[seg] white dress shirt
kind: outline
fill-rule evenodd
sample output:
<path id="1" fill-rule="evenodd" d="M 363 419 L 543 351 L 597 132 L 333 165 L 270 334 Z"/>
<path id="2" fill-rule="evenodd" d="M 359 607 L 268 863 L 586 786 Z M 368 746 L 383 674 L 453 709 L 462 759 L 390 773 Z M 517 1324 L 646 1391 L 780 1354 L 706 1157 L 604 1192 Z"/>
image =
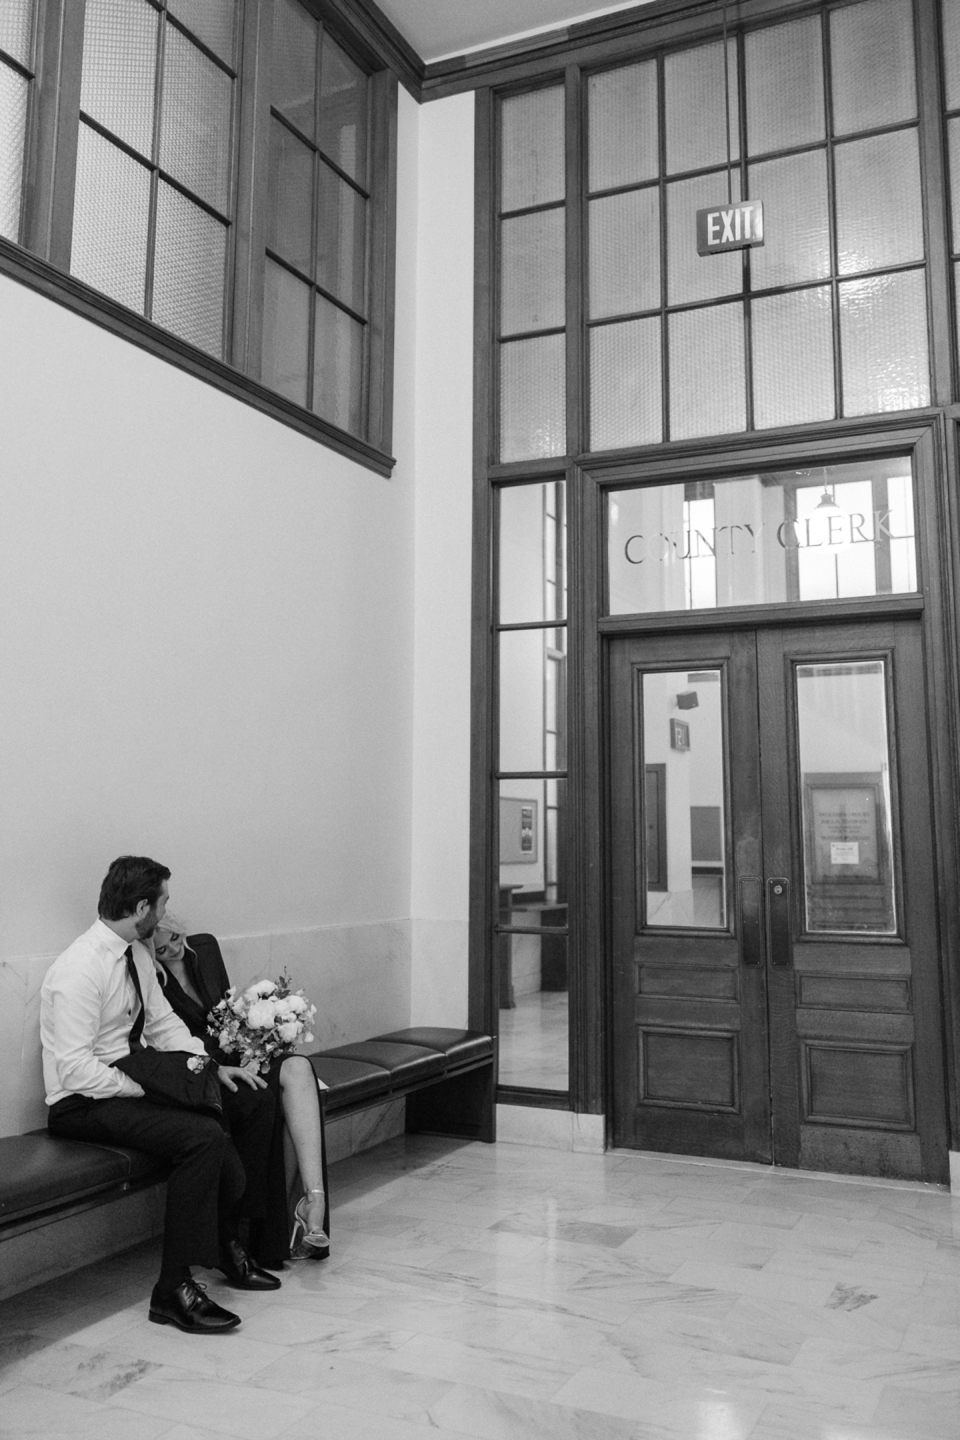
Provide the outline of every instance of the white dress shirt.
<path id="1" fill-rule="evenodd" d="M 129 1034 L 139 1007 L 136 992 L 125 963 L 126 941 L 99 919 L 58 957 L 47 973 L 41 989 L 40 1023 L 47 1106 L 76 1093 L 96 1098 L 143 1096 L 142 1087 L 121 1071 L 111 1068 L 114 1061 L 129 1053 Z M 171 1008 L 158 983 L 151 955 L 139 941 L 134 941 L 132 951 L 142 989 L 145 1013 L 142 1042 L 161 1050 L 177 1050 L 206 1055 L 203 1041 L 193 1036 Z"/>

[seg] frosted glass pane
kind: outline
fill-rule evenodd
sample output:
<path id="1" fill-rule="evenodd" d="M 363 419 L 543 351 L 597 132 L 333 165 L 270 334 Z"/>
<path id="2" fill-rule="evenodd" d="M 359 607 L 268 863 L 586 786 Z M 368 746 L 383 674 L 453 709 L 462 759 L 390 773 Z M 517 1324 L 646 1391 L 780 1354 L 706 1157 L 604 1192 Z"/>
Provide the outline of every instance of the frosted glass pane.
<path id="1" fill-rule="evenodd" d="M 764 207 L 764 245 L 750 250 L 751 284 L 754 291 L 828 276 L 831 270 L 826 155 L 818 150 L 750 166 L 749 179 L 751 196 L 762 200 Z"/>
<path id="2" fill-rule="evenodd" d="M 506 343 L 500 346 L 500 459 L 505 462 L 564 454 L 565 448 L 565 336 L 561 334 Z"/>
<path id="3" fill-rule="evenodd" d="M 316 279 L 319 285 L 361 314 L 365 311 L 366 239 L 367 206 L 368 202 L 321 161 L 318 168 L 319 184 L 318 254 Z"/>
<path id="4" fill-rule="evenodd" d="M 237 0 L 168 0 L 168 12 L 178 19 L 215 53 L 228 64 L 232 65 L 234 61 L 237 8 Z"/>
<path id="5" fill-rule="evenodd" d="M 669 174 L 727 162 L 727 128 L 723 50 L 722 41 L 668 55 L 665 61 L 666 135 L 666 162 Z M 728 63 L 730 90 L 730 150 L 734 161 L 739 155 L 737 55 L 735 41 L 728 42 Z"/>
<path id="6" fill-rule="evenodd" d="M 158 188 L 156 241 L 154 271 L 153 320 L 190 343 L 222 359 L 226 247 L 227 227 L 171 187 L 161 182 Z"/>
<path id="7" fill-rule="evenodd" d="M 504 99 L 501 104 L 501 210 L 510 210 L 562 200 L 565 194 L 564 143 L 564 87 L 550 88 Z"/>
<path id="8" fill-rule="evenodd" d="M 363 355 L 363 326 L 322 296 L 316 296 L 313 408 L 320 416 L 342 429 L 354 434 L 361 434 L 361 420 Z"/>
<path id="9" fill-rule="evenodd" d="M 81 280 L 132 309 L 144 313 L 150 185 L 149 171 L 82 122 L 79 128 L 76 187 L 70 271 Z"/>
<path id="10" fill-rule="evenodd" d="M 327 156 L 362 186 L 366 182 L 367 151 L 368 77 L 325 32 L 322 40 L 320 115 L 318 144 Z"/>
<path id="11" fill-rule="evenodd" d="M 942 0 L 941 10 L 942 14 L 944 59 L 946 103 L 948 109 L 960 109 L 960 3 L 956 0 Z"/>
<path id="12" fill-rule="evenodd" d="M 565 508 L 564 482 L 551 481 L 546 483 L 504 487 L 499 490 L 499 619 L 501 623 L 546 622 L 564 618 L 566 613 Z"/>
<path id="13" fill-rule="evenodd" d="M 274 52 L 272 72 L 272 104 L 310 138 L 315 139 L 315 98 L 319 28 L 317 23 L 297 0 L 276 0 L 274 19 Z"/>
<path id="14" fill-rule="evenodd" d="M 917 131 L 909 130 L 836 146 L 835 153 L 838 262 L 839 274 L 851 274 L 922 259 L 924 251 Z M 894 225 L 890 218 L 894 212 L 898 216 Z"/>
<path id="15" fill-rule="evenodd" d="M 843 283 L 839 286 L 844 415 L 848 416 L 921 407 L 930 404 L 924 274 L 922 270 Z"/>
<path id="16" fill-rule="evenodd" d="M 953 119 L 948 122 L 948 149 L 949 155 L 952 238 L 951 248 L 954 253 L 960 251 L 960 119 Z"/>
<path id="17" fill-rule="evenodd" d="M 157 41 L 159 15 L 145 0 L 86 0 L 81 94 L 81 109 L 144 156 L 152 158 Z"/>
<path id="18" fill-rule="evenodd" d="M 277 119 L 271 118 L 271 146 L 267 222 L 267 245 L 307 275 L 312 275 L 312 242 L 314 153 Z"/>
<path id="19" fill-rule="evenodd" d="M 657 72 L 655 62 L 645 62 L 588 77 L 589 190 L 596 191 L 656 178 L 659 170 Z"/>
<path id="20" fill-rule="evenodd" d="M 4 51 L 29 69 L 31 62 L 34 4 L 34 0 L 3 0 L 0 4 L 0 50 Z"/>
<path id="21" fill-rule="evenodd" d="M 915 117 L 917 113 L 911 0 L 866 0 L 858 4 L 831 11 L 831 80 L 835 133 L 840 134 L 869 129 Z"/>
<path id="22" fill-rule="evenodd" d="M 0 62 L 0 235 L 15 242 L 19 239 L 24 154 L 29 82 Z"/>
<path id="23" fill-rule="evenodd" d="M 565 213 L 563 208 L 504 220 L 501 229 L 501 333 L 506 334 L 562 326 L 564 322 L 565 277 L 564 270 L 565 243 L 564 238 Z"/>
<path id="24" fill-rule="evenodd" d="M 597 327 L 590 330 L 590 449 L 597 450 L 660 442 L 662 438 L 662 391 L 661 324 L 659 316 L 646 319 Z"/>
<path id="25" fill-rule="evenodd" d="M 727 202 L 727 173 L 723 171 L 689 180 L 670 183 L 667 188 L 667 211 L 668 303 L 672 305 L 713 298 L 739 292 L 743 285 L 743 252 L 734 251 L 700 257 L 697 250 L 696 210 Z M 735 172 L 733 176 L 733 199 L 740 199 L 739 175 Z"/>
<path id="26" fill-rule="evenodd" d="M 668 323 L 670 439 L 743 431 L 746 425 L 744 364 L 743 305 L 738 303 L 670 315 Z"/>
<path id="27" fill-rule="evenodd" d="M 745 38 L 745 63 L 748 153 L 754 155 L 793 147 L 822 139 L 825 134 L 825 120 L 820 17 L 814 17 L 748 32 Z"/>
<path id="28" fill-rule="evenodd" d="M 160 164 L 169 174 L 222 213 L 227 213 L 230 175 L 232 80 L 172 26 L 168 26 L 166 38 L 160 144 Z"/>
<path id="29" fill-rule="evenodd" d="M 754 398 L 754 424 L 757 429 L 835 418 L 831 295 L 828 286 L 755 300 L 752 305 L 752 355 Z"/>
<path id="30" fill-rule="evenodd" d="M 660 275 L 659 188 L 652 187 L 591 201 L 589 207 L 589 311 L 591 318 L 642 311 L 660 306 Z"/>
<path id="31" fill-rule="evenodd" d="M 268 259 L 266 263 L 264 300 L 262 382 L 301 406 L 306 406 L 309 317 L 311 294 L 309 288 L 281 267 Z"/>

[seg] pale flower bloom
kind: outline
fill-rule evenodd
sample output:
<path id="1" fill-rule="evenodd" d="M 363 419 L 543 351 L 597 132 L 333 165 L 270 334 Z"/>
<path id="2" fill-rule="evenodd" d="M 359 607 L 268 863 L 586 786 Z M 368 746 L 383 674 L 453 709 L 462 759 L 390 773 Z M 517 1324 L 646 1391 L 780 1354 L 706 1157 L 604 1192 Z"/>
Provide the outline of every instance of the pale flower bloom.
<path id="1" fill-rule="evenodd" d="M 250 1007 L 246 1017 L 246 1024 L 253 1029 L 269 1029 L 275 1022 L 275 1004 L 271 1001 L 264 998 L 253 1003 Z"/>
<path id="2" fill-rule="evenodd" d="M 265 997 L 274 994 L 277 988 L 276 983 L 268 979 L 264 979 L 257 982 L 248 989 L 247 994 Z"/>
<path id="3" fill-rule="evenodd" d="M 286 1020 L 278 1026 L 278 1035 L 281 1041 L 286 1044 L 291 1044 L 296 1041 L 301 1027 L 299 1021 L 295 1020 Z"/>

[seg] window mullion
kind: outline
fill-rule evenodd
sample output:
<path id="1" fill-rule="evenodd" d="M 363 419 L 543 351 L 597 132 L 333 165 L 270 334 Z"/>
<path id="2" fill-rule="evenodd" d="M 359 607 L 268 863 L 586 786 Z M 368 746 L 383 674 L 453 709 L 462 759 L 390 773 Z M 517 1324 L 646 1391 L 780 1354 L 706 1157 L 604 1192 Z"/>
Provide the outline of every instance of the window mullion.
<path id="1" fill-rule="evenodd" d="M 232 328 L 230 357 L 235 367 L 259 381 L 262 367 L 262 345 L 270 152 L 270 112 L 269 101 L 273 48 L 272 7 L 263 0 L 248 0 L 244 8 L 239 75 L 238 182 L 236 194 L 235 255 L 232 295 Z"/>
<path id="2" fill-rule="evenodd" d="M 64 270 L 69 270 L 74 207 L 85 11 L 85 0 L 49 0 L 41 6 L 36 45 L 36 70 L 24 193 L 25 214 L 22 229 L 25 248 Z"/>

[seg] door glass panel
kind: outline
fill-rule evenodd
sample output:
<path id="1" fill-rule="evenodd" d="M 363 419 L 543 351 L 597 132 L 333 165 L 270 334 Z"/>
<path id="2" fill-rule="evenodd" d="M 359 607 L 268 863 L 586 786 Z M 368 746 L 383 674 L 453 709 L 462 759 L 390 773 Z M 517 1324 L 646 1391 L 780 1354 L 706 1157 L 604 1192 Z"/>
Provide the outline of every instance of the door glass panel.
<path id="1" fill-rule="evenodd" d="M 544 483 L 505 487 L 500 490 L 499 539 L 499 619 L 502 624 L 563 620 L 566 615 L 566 536 L 565 489 L 563 481 L 549 481 Z"/>
<path id="2" fill-rule="evenodd" d="M 622 614 L 806 601 L 913 592 L 917 589 L 912 480 L 910 459 L 893 457 L 807 469 L 745 475 L 721 481 L 682 482 L 610 492 L 607 504 L 608 614 Z"/>
<path id="3" fill-rule="evenodd" d="M 648 673 L 642 677 L 642 745 L 644 777 L 642 844 L 646 923 L 649 927 L 726 929 L 725 802 L 721 671 L 709 670 Z"/>
<path id="4" fill-rule="evenodd" d="M 896 917 L 889 748 L 886 712 L 886 663 L 874 660 L 796 666 L 796 687 L 803 850 L 805 929 L 809 932 L 896 934 Z"/>

